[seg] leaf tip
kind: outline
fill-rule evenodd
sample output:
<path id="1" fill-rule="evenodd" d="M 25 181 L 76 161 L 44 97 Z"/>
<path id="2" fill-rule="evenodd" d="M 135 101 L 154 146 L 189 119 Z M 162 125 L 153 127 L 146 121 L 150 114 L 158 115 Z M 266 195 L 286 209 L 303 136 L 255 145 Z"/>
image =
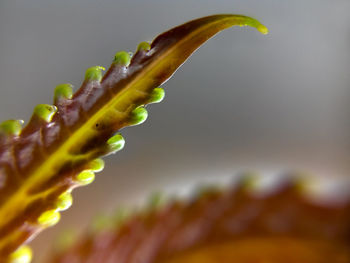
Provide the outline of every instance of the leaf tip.
<path id="1" fill-rule="evenodd" d="M 261 33 L 265 35 L 269 33 L 269 31 L 267 27 L 261 24 L 259 24 L 256 29 Z"/>

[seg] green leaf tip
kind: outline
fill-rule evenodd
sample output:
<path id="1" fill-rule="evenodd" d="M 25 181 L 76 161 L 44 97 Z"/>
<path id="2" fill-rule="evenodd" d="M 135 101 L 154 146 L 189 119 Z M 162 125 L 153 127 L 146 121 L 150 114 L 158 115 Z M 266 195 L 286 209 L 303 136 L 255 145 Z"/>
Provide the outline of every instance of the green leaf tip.
<path id="1" fill-rule="evenodd" d="M 32 259 L 33 254 L 31 249 L 29 246 L 25 245 L 23 245 L 10 255 L 8 263 L 30 263 Z"/>
<path id="2" fill-rule="evenodd" d="M 261 33 L 265 35 L 269 33 L 269 31 L 267 27 L 261 24 L 257 26 L 257 30 Z"/>
<path id="3" fill-rule="evenodd" d="M 52 105 L 44 104 L 38 104 L 34 109 L 34 115 L 47 122 L 49 122 L 53 119 L 52 118 L 57 111 L 57 107 Z"/>
<path id="4" fill-rule="evenodd" d="M 130 54 L 128 52 L 124 51 L 120 51 L 116 53 L 113 63 L 118 65 L 127 66 L 130 64 L 131 58 Z"/>
<path id="5" fill-rule="evenodd" d="M 137 48 L 137 51 L 141 50 L 145 51 L 149 51 L 151 48 L 151 46 L 149 42 L 143 42 L 139 43 L 139 44 Z"/>
<path id="6" fill-rule="evenodd" d="M 87 185 L 93 182 L 95 178 L 95 175 L 93 171 L 89 170 L 85 170 L 81 172 L 76 176 L 76 181 L 81 185 Z"/>
<path id="7" fill-rule="evenodd" d="M 85 80 L 88 81 L 101 81 L 102 77 L 102 71 L 106 70 L 105 69 L 104 67 L 100 66 L 94 66 L 87 69 L 85 75 Z"/>
<path id="8" fill-rule="evenodd" d="M 47 211 L 46 211 L 39 216 L 38 221 L 39 224 L 44 227 L 49 227 L 54 225 L 58 223 L 60 219 L 60 214 L 58 211 L 54 210 L 49 210 Z"/>
<path id="9" fill-rule="evenodd" d="M 148 113 L 146 109 L 144 107 L 140 106 L 139 106 L 132 111 L 131 116 L 129 123 L 130 126 L 138 125 L 141 124 L 146 121 L 147 117 L 148 117 Z"/>
<path id="10" fill-rule="evenodd" d="M 20 133 L 22 129 L 22 124 L 25 122 L 22 120 L 9 120 L 2 122 L 0 125 L 0 133 L 2 133 L 8 135 L 18 136 Z"/>
<path id="11" fill-rule="evenodd" d="M 56 101 L 61 98 L 66 99 L 71 99 L 73 95 L 73 86 L 70 84 L 61 84 L 57 86 L 56 87 L 54 93 L 54 100 Z"/>
<path id="12" fill-rule="evenodd" d="M 153 89 L 153 90 L 150 95 L 150 97 L 147 103 L 150 104 L 154 103 L 158 103 L 162 101 L 163 100 L 165 96 L 165 92 L 163 88 L 159 88 L 160 87 Z"/>
<path id="13" fill-rule="evenodd" d="M 65 192 L 59 196 L 56 202 L 57 209 L 60 211 L 62 211 L 67 210 L 70 206 L 71 208 L 72 202 L 73 204 L 73 199 L 71 194 L 68 190 L 67 192 Z"/>
<path id="14" fill-rule="evenodd" d="M 125 145 L 125 141 L 121 134 L 118 133 L 109 139 L 108 139 L 107 143 L 109 147 L 111 152 L 114 153 L 123 149 L 124 145 Z"/>
<path id="15" fill-rule="evenodd" d="M 232 21 L 229 23 L 232 25 L 237 25 L 241 27 L 244 26 L 250 26 L 255 28 L 261 33 L 265 35 L 266 34 L 269 32 L 267 27 L 262 24 L 257 20 L 251 17 L 246 16 L 242 15 L 235 15 L 232 14 L 228 15 L 223 15 L 221 16 L 226 16 L 227 19 Z"/>

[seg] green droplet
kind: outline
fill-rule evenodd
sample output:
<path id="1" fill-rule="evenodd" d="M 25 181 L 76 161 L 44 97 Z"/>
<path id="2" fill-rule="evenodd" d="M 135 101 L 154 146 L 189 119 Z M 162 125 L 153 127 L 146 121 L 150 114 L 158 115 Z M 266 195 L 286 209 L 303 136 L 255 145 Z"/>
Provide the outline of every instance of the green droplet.
<path id="1" fill-rule="evenodd" d="M 104 168 L 105 164 L 103 160 L 99 158 L 97 159 L 96 159 L 92 161 L 88 164 L 88 168 L 93 171 L 96 172 L 101 172 Z"/>
<path id="2" fill-rule="evenodd" d="M 125 143 L 125 141 L 121 134 L 119 134 L 119 133 L 115 135 L 108 140 L 107 143 L 109 146 L 111 151 L 114 152 L 120 151 L 124 147 Z"/>
<path id="3" fill-rule="evenodd" d="M 59 222 L 60 218 L 60 214 L 58 211 L 54 210 L 48 210 L 39 216 L 38 221 L 39 224 L 45 227 L 49 227 L 54 225 Z"/>
<path id="4" fill-rule="evenodd" d="M 131 116 L 129 123 L 129 125 L 138 125 L 142 123 L 146 120 L 148 116 L 148 112 L 147 111 L 144 107 L 141 106 L 136 108 L 132 111 Z"/>
<path id="5" fill-rule="evenodd" d="M 151 46 L 149 42 L 142 42 L 138 45 L 137 50 L 137 51 L 141 50 L 148 51 L 151 49 Z"/>
<path id="6" fill-rule="evenodd" d="M 19 248 L 14 252 L 10 255 L 9 259 L 9 263 L 30 263 L 32 258 L 32 251 L 30 247 L 25 245 Z"/>
<path id="7" fill-rule="evenodd" d="M 89 170 L 84 170 L 86 171 L 83 171 L 77 175 L 76 180 L 79 184 L 84 185 L 85 185 L 89 184 L 93 182 L 95 178 L 95 175 L 93 171 Z"/>
<path id="8" fill-rule="evenodd" d="M 131 57 L 129 53 L 125 51 L 119 51 L 121 52 L 117 52 L 114 59 L 113 63 L 116 64 L 124 66 L 128 66 L 130 63 Z"/>
<path id="9" fill-rule="evenodd" d="M 105 70 L 105 68 L 101 66 L 95 66 L 87 69 L 85 75 L 85 80 L 90 81 L 101 81 L 102 77 L 102 70 Z"/>
<path id="10" fill-rule="evenodd" d="M 59 196 L 56 202 L 57 209 L 61 211 L 67 210 L 70 206 L 71 207 L 73 200 L 71 193 L 67 191 Z"/>
<path id="11" fill-rule="evenodd" d="M 61 84 L 57 86 L 56 86 L 54 94 L 54 99 L 55 101 L 60 98 L 67 99 L 71 99 L 73 95 L 73 86 L 70 84 Z"/>
<path id="12" fill-rule="evenodd" d="M 52 118 L 57 111 L 57 107 L 56 107 L 52 105 L 44 104 L 38 104 L 34 109 L 34 115 L 35 115 L 47 122 L 49 122 L 53 119 Z"/>
<path id="13" fill-rule="evenodd" d="M 11 135 L 18 136 L 20 133 L 22 129 L 23 120 L 8 120 L 3 122 L 0 125 L 0 133 L 3 133 L 7 135 Z"/>
<path id="14" fill-rule="evenodd" d="M 151 92 L 150 97 L 147 103 L 149 104 L 154 103 L 158 103 L 162 101 L 164 99 L 165 93 L 164 89 L 160 88 L 156 88 Z"/>

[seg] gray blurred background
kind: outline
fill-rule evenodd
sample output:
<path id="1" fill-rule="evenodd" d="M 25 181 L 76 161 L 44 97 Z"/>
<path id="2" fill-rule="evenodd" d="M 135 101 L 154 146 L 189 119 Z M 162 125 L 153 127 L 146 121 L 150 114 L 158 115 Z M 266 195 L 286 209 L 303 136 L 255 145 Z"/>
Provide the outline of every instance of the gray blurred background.
<path id="1" fill-rule="evenodd" d="M 37 263 L 61 230 L 72 227 L 79 231 L 86 226 L 98 211 L 111 211 L 120 204 L 135 204 L 154 190 L 176 188 L 207 180 L 215 181 L 233 175 L 241 169 L 260 170 L 267 172 L 283 171 L 290 168 L 328 176 L 346 176 L 349 172 L 350 114 L 350 0 L 301 0 L 287 1 L 265 0 L 219 0 L 215 1 L 189 0 L 168 1 L 164 0 L 133 1 L 105 0 L 96 1 L 88 0 L 0 0 L 0 120 L 16 118 L 28 120 L 35 105 L 41 103 L 52 103 L 53 89 L 57 84 L 69 82 L 79 89 L 86 68 L 96 65 L 109 66 L 115 53 L 120 50 L 134 51 L 139 42 L 152 39 L 158 34 L 174 26 L 198 17 L 216 13 L 237 13 L 256 17 L 269 28 L 271 34 L 264 36 L 250 28 L 235 28 L 224 31 L 209 41 L 165 84 L 166 97 L 163 103 L 149 106 L 149 119 L 140 126 L 122 130 L 127 145 L 123 151 L 106 159 L 106 167 L 93 184 L 74 191 L 74 206 L 63 214 L 59 225 L 41 234 L 33 243 Z"/>

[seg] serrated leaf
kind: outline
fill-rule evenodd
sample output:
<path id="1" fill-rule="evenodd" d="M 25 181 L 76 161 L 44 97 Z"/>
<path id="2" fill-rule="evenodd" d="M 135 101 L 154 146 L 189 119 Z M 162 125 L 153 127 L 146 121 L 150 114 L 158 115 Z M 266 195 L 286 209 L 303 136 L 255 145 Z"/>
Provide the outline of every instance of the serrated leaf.
<path id="1" fill-rule="evenodd" d="M 140 106 L 161 100 L 158 90 L 155 95 L 154 90 L 168 79 L 200 45 L 221 30 L 235 25 L 256 27 L 261 33 L 267 33 L 267 29 L 256 20 L 245 16 L 227 14 L 210 16 L 194 20 L 170 30 L 160 35 L 149 45 L 141 44 L 131 60 L 127 52 L 120 52 L 104 76 L 102 76 L 103 67 L 97 66 L 88 69 L 82 86 L 75 94 L 71 94 L 71 88 L 68 84 L 60 85 L 55 92 L 54 105 L 41 104 L 36 107 L 32 119 L 20 133 L 17 126 L 12 128 L 5 125 L 6 132 L 0 134 L 0 257 L 4 257 L 17 249 L 19 245 L 25 242 L 44 228 L 59 219 L 57 200 L 65 193 L 78 186 L 90 183 L 93 179 L 91 164 L 97 157 L 109 154 L 117 149 L 121 144 L 113 140 L 113 144 L 108 143 L 113 135 L 123 127 L 136 124 L 145 120 L 146 112 Z M 45 224 L 47 217 L 50 222 Z"/>
<path id="2" fill-rule="evenodd" d="M 350 196 L 341 194 L 344 182 L 335 178 L 329 179 L 328 183 L 333 182 L 336 186 L 330 195 L 329 188 L 319 189 L 318 198 L 310 196 L 310 190 L 321 183 L 296 174 L 280 175 L 268 180 L 271 184 L 266 184 L 266 177 L 243 173 L 233 185 L 206 185 L 190 198 L 171 199 L 159 206 L 159 194 L 153 195 L 150 204 L 128 216 L 121 224 L 113 217 L 103 217 L 95 231 L 87 232 L 71 246 L 62 246 L 62 250 L 53 254 L 46 262 L 63 263 L 103 262 L 130 263 L 139 261 L 151 263 L 160 262 L 197 262 L 213 263 L 218 262 L 328 262 L 337 263 L 350 261 Z M 328 199 L 329 195 L 333 196 L 332 201 Z M 308 191 L 300 191 L 302 187 Z M 314 257 L 309 255 L 312 250 Z"/>

